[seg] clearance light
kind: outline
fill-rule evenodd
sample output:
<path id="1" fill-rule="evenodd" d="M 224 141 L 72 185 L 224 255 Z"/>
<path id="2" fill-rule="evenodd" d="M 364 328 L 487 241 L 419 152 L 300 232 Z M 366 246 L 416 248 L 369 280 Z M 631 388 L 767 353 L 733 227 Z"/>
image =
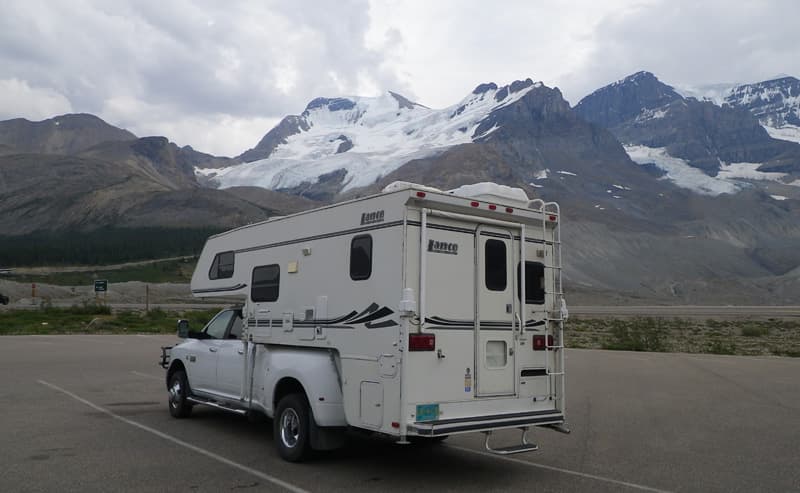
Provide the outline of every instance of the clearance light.
<path id="1" fill-rule="evenodd" d="M 545 335 L 534 335 L 532 342 L 532 350 L 544 350 L 548 347 L 552 347 L 554 342 L 553 335 L 548 335 L 546 340 Z M 545 340 L 547 343 L 545 345 Z"/>
<path id="2" fill-rule="evenodd" d="M 391 424 L 392 428 L 399 428 L 400 426 L 399 422 L 392 422 Z"/>
<path id="3" fill-rule="evenodd" d="M 491 210 L 496 210 L 497 208 L 497 206 L 493 204 L 491 204 L 487 207 Z"/>
<path id="4" fill-rule="evenodd" d="M 416 191 L 416 196 L 420 198 L 425 198 L 427 193 L 419 191 L 417 193 Z"/>
<path id="5" fill-rule="evenodd" d="M 508 213 L 513 213 L 513 208 L 508 207 L 504 210 Z"/>
<path id="6" fill-rule="evenodd" d="M 409 351 L 435 351 L 435 334 L 409 334 Z"/>
<path id="7" fill-rule="evenodd" d="M 549 221 L 553 222 L 557 221 L 557 216 L 553 215 L 549 215 L 548 220 L 549 218 Z"/>
<path id="8" fill-rule="evenodd" d="M 473 207 L 478 207 L 480 205 L 479 202 L 475 201 L 473 201 L 469 204 Z"/>

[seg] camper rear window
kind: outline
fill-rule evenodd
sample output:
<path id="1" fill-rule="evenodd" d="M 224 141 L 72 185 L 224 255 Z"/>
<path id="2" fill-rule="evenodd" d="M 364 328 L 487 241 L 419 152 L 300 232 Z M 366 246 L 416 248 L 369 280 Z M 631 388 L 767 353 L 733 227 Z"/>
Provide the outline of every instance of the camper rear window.
<path id="1" fill-rule="evenodd" d="M 366 280 L 371 276 L 372 262 L 372 239 L 370 235 L 361 235 L 353 238 L 351 243 L 350 254 L 350 277 L 354 280 Z"/>
<path id="2" fill-rule="evenodd" d="M 544 286 L 545 282 L 544 273 L 544 264 L 537 262 L 526 261 L 525 264 L 525 304 L 543 304 L 545 301 L 545 291 Z M 521 264 L 518 264 L 517 272 L 518 284 L 518 299 L 522 299 L 521 292 Z"/>
<path id="3" fill-rule="evenodd" d="M 219 253 L 215 256 L 209 271 L 209 280 L 232 278 L 234 271 L 234 263 L 235 255 L 233 251 Z"/>
<path id="4" fill-rule="evenodd" d="M 485 281 L 487 289 L 493 291 L 505 291 L 507 284 L 507 272 L 506 245 L 503 241 L 490 239 L 486 241 L 485 248 Z"/>
<path id="5" fill-rule="evenodd" d="M 255 302 L 270 302 L 278 300 L 279 292 L 280 268 L 277 264 L 255 267 L 253 270 L 251 288 L 251 299 Z"/>

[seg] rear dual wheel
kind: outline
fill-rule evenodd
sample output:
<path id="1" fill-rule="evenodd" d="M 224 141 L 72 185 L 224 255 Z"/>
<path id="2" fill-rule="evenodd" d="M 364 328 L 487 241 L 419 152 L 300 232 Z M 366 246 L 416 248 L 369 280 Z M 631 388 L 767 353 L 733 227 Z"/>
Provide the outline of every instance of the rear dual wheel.
<path id="1" fill-rule="evenodd" d="M 283 459 L 292 462 L 298 462 L 308 458 L 311 452 L 309 433 L 310 415 L 308 402 L 303 394 L 289 394 L 280 400 L 277 407 L 274 420 L 274 438 L 278 453 Z"/>

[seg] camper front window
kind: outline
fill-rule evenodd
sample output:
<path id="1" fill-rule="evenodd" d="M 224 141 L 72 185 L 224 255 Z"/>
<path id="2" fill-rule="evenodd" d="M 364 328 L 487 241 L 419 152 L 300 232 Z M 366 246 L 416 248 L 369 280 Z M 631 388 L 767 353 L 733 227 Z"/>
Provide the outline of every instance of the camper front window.
<path id="1" fill-rule="evenodd" d="M 232 251 L 225 252 L 219 253 L 215 256 L 209 271 L 209 280 L 232 278 L 234 271 L 235 253 Z"/>

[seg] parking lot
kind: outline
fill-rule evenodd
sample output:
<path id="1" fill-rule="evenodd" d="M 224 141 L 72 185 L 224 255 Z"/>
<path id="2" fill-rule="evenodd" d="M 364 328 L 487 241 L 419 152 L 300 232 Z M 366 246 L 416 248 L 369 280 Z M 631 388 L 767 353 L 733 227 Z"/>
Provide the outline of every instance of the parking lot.
<path id="1" fill-rule="evenodd" d="M 304 464 L 289 464 L 279 459 L 274 451 L 271 423 L 253 423 L 241 417 L 198 407 L 190 420 L 173 420 L 167 411 L 162 369 L 156 365 L 160 346 L 175 342 L 173 336 L 9 336 L 0 338 L 0 410 L 0 491 L 412 491 L 800 491 L 800 359 L 568 350 L 568 422 L 573 431 L 570 436 L 539 429 L 532 434 L 541 451 L 504 458 L 483 452 L 482 434 L 453 436 L 440 446 L 401 446 L 377 439 L 353 435 L 345 449 L 323 454 Z M 510 443 L 517 439 L 517 431 L 506 431 L 497 437 Z"/>

